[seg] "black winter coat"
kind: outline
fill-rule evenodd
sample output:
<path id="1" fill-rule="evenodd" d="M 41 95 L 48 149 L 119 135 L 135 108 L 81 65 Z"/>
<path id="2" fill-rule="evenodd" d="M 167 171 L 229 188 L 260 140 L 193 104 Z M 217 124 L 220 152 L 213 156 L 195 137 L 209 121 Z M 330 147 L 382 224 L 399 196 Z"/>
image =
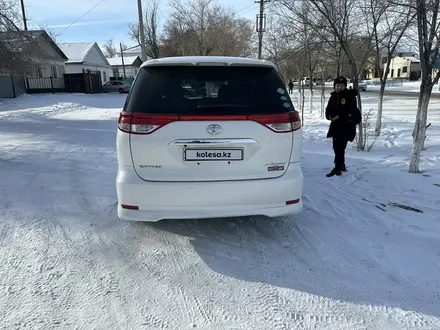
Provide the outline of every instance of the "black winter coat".
<path id="1" fill-rule="evenodd" d="M 328 132 L 327 137 L 345 138 L 348 141 L 353 141 L 356 135 L 356 125 L 361 122 L 361 114 L 357 106 L 356 94 L 359 92 L 355 89 L 346 89 L 338 93 L 336 91 L 332 92 L 326 108 L 326 116 L 327 120 L 330 120 L 336 116 L 339 116 L 339 118 L 331 122 Z"/>

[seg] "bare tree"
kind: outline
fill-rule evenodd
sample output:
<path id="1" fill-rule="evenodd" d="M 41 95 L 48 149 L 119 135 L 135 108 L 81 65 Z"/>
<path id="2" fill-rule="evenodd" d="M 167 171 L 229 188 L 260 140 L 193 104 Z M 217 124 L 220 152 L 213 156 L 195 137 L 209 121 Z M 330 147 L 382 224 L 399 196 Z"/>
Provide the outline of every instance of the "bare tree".
<path id="1" fill-rule="evenodd" d="M 144 29 L 145 41 L 146 55 L 151 58 L 160 58 L 160 49 L 159 45 L 160 37 L 158 27 L 159 29 L 159 23 L 158 12 L 160 8 L 159 0 L 152 0 L 149 1 L 145 10 L 144 17 Z M 133 23 L 129 23 L 129 36 L 140 45 L 140 38 L 139 25 L 138 21 Z"/>
<path id="2" fill-rule="evenodd" d="M 347 0 L 343 1 L 333 0 L 309 0 L 319 15 L 319 17 L 313 16 L 313 11 L 307 14 L 311 26 L 321 37 L 328 44 L 334 44 L 334 37 L 340 45 L 349 63 L 350 73 L 353 77 L 353 87 L 358 90 L 358 82 L 363 72 L 365 66 L 373 50 L 373 35 L 371 27 L 371 22 L 367 19 L 361 20 L 364 16 L 357 0 Z M 359 134 L 357 134 L 357 150 L 364 150 L 366 146 L 363 137 L 363 126 L 361 122 L 358 126 L 359 130 Z M 362 113 L 362 103 L 360 93 L 358 93 L 358 108 Z"/>
<path id="3" fill-rule="evenodd" d="M 17 2 L 6 0 L 0 0 L 0 71 L 19 74 L 30 74 L 35 73 L 35 68 L 44 63 L 43 51 L 40 47 L 38 41 L 39 32 L 34 33 L 30 31 L 28 32 L 22 30 L 21 25 L 19 11 L 17 7 Z"/>
<path id="4" fill-rule="evenodd" d="M 12 30 L 16 31 L 20 30 L 19 14 L 18 13 L 17 2 L 9 0 L 0 0 L 0 31 Z"/>
<path id="5" fill-rule="evenodd" d="M 286 0 L 281 0 L 273 9 L 274 14 L 278 16 L 277 19 L 284 28 L 283 33 L 280 37 L 280 42 L 285 42 L 285 40 L 292 40 L 291 45 L 297 55 L 296 59 L 298 68 L 300 74 L 298 78 L 301 87 L 301 79 L 307 75 L 310 79 L 309 86 L 309 112 L 311 113 L 313 109 L 313 99 L 314 93 L 313 81 L 316 69 L 319 63 L 323 58 L 322 54 L 323 44 L 319 35 L 316 31 L 310 28 L 310 21 L 308 14 L 312 8 L 308 2 L 294 2 Z M 300 88 L 300 104 L 304 104 L 304 89 Z"/>
<path id="6" fill-rule="evenodd" d="M 173 0 L 170 4 L 172 10 L 166 23 L 164 29 L 164 34 L 161 40 L 163 51 L 168 56 L 197 55 L 201 56 L 212 55 L 241 56 L 250 56 L 253 52 L 255 40 L 254 39 L 255 34 L 253 30 L 252 22 L 244 19 L 238 18 L 232 10 L 220 5 L 215 5 L 213 0 L 191 0 L 187 1 Z"/>
<path id="7" fill-rule="evenodd" d="M 115 45 L 114 44 L 113 39 L 108 39 L 103 46 L 103 51 L 106 57 L 111 58 L 115 57 L 118 52 L 118 51 Z"/>
<path id="8" fill-rule="evenodd" d="M 240 18 L 235 18 L 233 13 L 226 13 L 218 18 L 218 25 L 216 33 L 213 34 L 217 36 L 217 43 L 215 52 L 224 56 L 235 56 L 250 57 L 256 52 L 256 43 L 253 22 L 249 20 Z"/>
<path id="9" fill-rule="evenodd" d="M 414 8 L 416 12 L 420 59 L 422 75 L 420 89 L 416 120 L 413 135 L 413 146 L 410 159 L 409 173 L 419 173 L 419 168 L 420 158 L 426 136 L 427 120 L 428 107 L 433 87 L 439 81 L 440 75 L 440 70 L 433 76 L 433 71 L 434 63 L 438 63 L 439 59 L 439 45 L 440 47 L 439 29 L 440 23 L 438 17 L 438 13 L 440 0 L 414 0 Z"/>
<path id="10" fill-rule="evenodd" d="M 221 6 L 214 5 L 212 0 L 192 0 L 184 2 L 180 0 L 172 0 L 170 4 L 171 8 L 175 11 L 171 14 L 172 19 L 182 21 L 185 25 L 187 33 L 194 43 L 195 50 L 194 48 L 195 55 L 205 56 L 207 55 L 211 55 L 218 41 L 215 36 L 219 27 L 218 22 L 219 21 L 218 16 L 223 9 Z"/>
<path id="11" fill-rule="evenodd" d="M 366 13 L 368 17 L 371 17 L 376 55 L 375 58 L 375 67 L 380 79 L 380 87 L 375 131 L 376 135 L 380 135 L 382 124 L 383 99 L 387 80 L 390 69 L 391 59 L 397 48 L 401 43 L 402 39 L 410 26 L 414 22 L 415 12 L 411 7 L 402 5 L 402 3 L 397 4 L 387 0 L 366 0 Z M 382 58 L 384 54 L 386 58 L 386 62 L 382 64 Z M 382 73 L 381 64 L 385 65 Z"/>
<path id="12" fill-rule="evenodd" d="M 283 25 L 280 21 L 274 18 L 275 17 L 271 15 L 267 23 L 266 41 L 263 45 L 264 49 L 265 57 L 269 60 L 274 63 L 284 82 L 287 83 L 287 80 L 293 77 L 294 73 L 292 69 L 292 63 L 289 63 L 289 58 L 293 55 L 291 50 L 289 46 L 289 40 L 285 37 L 287 34 Z"/>

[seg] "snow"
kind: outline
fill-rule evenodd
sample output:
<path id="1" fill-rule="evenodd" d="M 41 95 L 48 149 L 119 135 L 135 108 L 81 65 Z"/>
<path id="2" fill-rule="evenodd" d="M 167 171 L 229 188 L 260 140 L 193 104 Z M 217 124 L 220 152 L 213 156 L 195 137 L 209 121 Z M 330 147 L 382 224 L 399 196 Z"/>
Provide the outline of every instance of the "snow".
<path id="1" fill-rule="evenodd" d="M 113 58 L 107 58 L 108 61 L 111 66 L 122 66 L 122 57 L 117 57 Z M 140 58 L 137 56 L 124 56 L 124 65 L 129 65 L 127 66 L 133 65 L 137 58 Z"/>
<path id="2" fill-rule="evenodd" d="M 416 57 L 412 56 L 405 56 L 402 58 L 410 61 L 414 63 L 420 63 L 420 59 Z"/>
<path id="3" fill-rule="evenodd" d="M 302 329 L 440 329 L 440 100 L 434 98 L 430 104 L 428 137 L 421 164 L 423 174 L 407 174 L 417 98 L 384 97 L 384 133 L 370 152 L 357 152 L 351 143 L 347 151 L 348 172 L 341 177 L 325 178 L 333 163 L 331 144 L 325 137 L 329 122 L 319 117 L 319 96 L 315 93 L 313 114 L 305 108 L 303 169 L 305 177 L 304 212 L 300 215 L 270 220 L 262 217 L 206 220 L 166 221 L 153 224 L 124 222 L 117 219 L 115 181 L 117 166 L 115 148 L 116 122 L 126 96 L 113 94 L 93 95 L 72 94 L 22 96 L 14 100 L 0 101 L 0 278 L 0 328 L 65 329 Z M 364 112 L 375 108 L 377 95 L 362 92 Z M 420 209 L 422 213 L 395 207 L 392 202 Z M 292 99 L 297 102 L 296 91 Z"/>
<path id="4" fill-rule="evenodd" d="M 58 44 L 58 45 L 62 51 L 68 58 L 69 59 L 66 63 L 82 63 L 90 50 L 94 45 L 94 43 L 86 42 L 82 43 L 62 43 Z"/>
<path id="5" fill-rule="evenodd" d="M 417 97 L 420 91 L 420 87 L 421 81 L 406 81 L 395 79 L 388 79 L 385 91 L 385 96 L 389 92 L 398 92 L 402 93 L 402 95 L 406 92 L 417 93 Z M 367 92 L 379 92 L 380 88 L 380 80 L 366 80 L 367 86 Z M 433 86 L 432 93 L 435 96 L 440 96 L 440 88 L 439 84 Z M 333 89 L 333 82 L 325 82 L 325 87 L 330 93 Z M 320 93 L 320 88 L 318 85 L 314 93 Z M 414 96 L 414 94 L 410 96 Z"/>
<path id="6" fill-rule="evenodd" d="M 394 83 L 397 84 L 393 86 L 393 81 L 386 85 L 385 94 L 389 91 L 409 92 L 418 93 L 420 92 L 420 81 L 406 81 L 402 83 L 398 82 Z M 368 84 L 367 89 L 369 91 L 379 91 L 380 89 L 380 82 L 374 85 Z M 435 94 L 439 94 L 440 92 L 440 88 L 438 84 L 433 86 L 432 93 Z"/>

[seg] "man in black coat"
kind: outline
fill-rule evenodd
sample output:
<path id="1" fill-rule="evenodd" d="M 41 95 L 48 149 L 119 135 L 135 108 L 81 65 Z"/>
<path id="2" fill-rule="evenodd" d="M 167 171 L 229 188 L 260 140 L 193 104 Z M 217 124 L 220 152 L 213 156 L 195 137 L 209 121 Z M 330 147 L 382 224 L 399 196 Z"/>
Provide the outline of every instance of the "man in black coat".
<path id="1" fill-rule="evenodd" d="M 335 91 L 332 92 L 326 109 L 326 118 L 331 121 L 327 136 L 327 138 L 333 138 L 333 148 L 335 156 L 334 160 L 335 166 L 331 172 L 326 175 L 329 177 L 336 175 L 341 175 L 341 171 L 346 171 L 345 158 L 345 151 L 348 141 L 352 142 L 356 135 L 356 125 L 361 122 L 361 114 L 357 106 L 356 94 L 359 92 L 355 89 L 347 89 L 347 79 L 344 77 L 339 77 L 334 80 L 334 87 Z"/>
<path id="2" fill-rule="evenodd" d="M 292 94 L 293 92 L 294 83 L 293 83 L 292 79 L 290 79 L 288 84 L 289 90 L 289 94 Z"/>

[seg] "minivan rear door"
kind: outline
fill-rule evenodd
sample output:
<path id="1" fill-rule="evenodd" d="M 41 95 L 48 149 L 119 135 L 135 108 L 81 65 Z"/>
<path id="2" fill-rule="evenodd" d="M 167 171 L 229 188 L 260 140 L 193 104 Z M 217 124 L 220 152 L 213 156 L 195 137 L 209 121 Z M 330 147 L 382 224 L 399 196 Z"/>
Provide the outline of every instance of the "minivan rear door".
<path id="1" fill-rule="evenodd" d="M 135 81 L 124 111 L 125 121 L 131 125 L 130 144 L 133 166 L 140 177 L 145 180 L 156 181 L 206 181 L 263 179 L 279 177 L 285 173 L 289 164 L 292 148 L 294 130 L 298 128 L 299 118 L 277 72 L 272 67 L 236 67 L 157 66 L 142 68 Z"/>

